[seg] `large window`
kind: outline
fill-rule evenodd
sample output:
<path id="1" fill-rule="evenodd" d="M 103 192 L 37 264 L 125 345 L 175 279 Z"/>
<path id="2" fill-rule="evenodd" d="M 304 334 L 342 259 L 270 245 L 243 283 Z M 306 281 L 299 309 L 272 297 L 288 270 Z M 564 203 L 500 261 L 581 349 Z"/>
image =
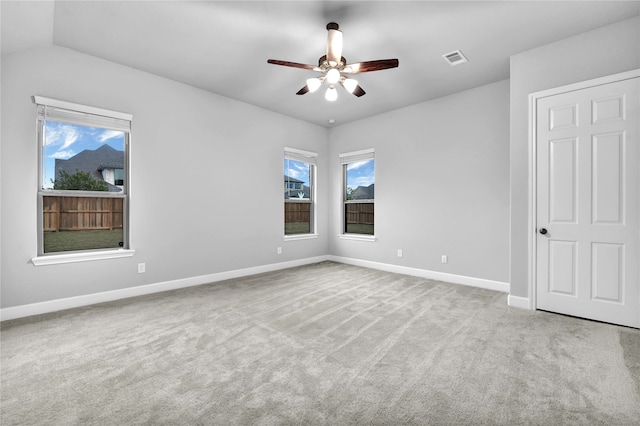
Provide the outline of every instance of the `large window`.
<path id="1" fill-rule="evenodd" d="M 57 254 L 77 253 L 129 248 L 128 228 L 129 146 L 131 122 L 131 115 L 35 96 L 33 99 L 37 106 L 37 119 L 39 150 L 38 227 L 38 256 Z"/>
<path id="2" fill-rule="evenodd" d="M 284 236 L 305 235 L 315 234 L 315 171 L 317 154 L 292 148 L 285 148 L 284 163 Z"/>
<path id="3" fill-rule="evenodd" d="M 374 176 L 375 162 L 373 149 L 356 152 L 341 154 L 340 158 L 343 170 L 343 234 L 349 234 L 374 235 L 374 220 L 375 180 Z"/>

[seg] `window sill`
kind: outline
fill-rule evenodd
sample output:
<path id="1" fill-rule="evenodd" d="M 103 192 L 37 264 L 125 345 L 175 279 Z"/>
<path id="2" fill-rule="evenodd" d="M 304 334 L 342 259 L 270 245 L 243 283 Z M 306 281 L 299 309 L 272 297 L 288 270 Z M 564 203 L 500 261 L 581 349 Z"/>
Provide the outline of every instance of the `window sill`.
<path id="1" fill-rule="evenodd" d="M 376 241 L 376 237 L 372 235 L 347 234 L 338 234 L 338 237 L 342 239 L 351 240 L 374 242 Z"/>
<path id="2" fill-rule="evenodd" d="M 292 241 L 299 240 L 314 239 L 318 238 L 318 234 L 313 233 L 315 234 L 307 234 L 289 235 L 285 235 L 284 237 L 284 241 Z"/>
<path id="3" fill-rule="evenodd" d="M 101 260 L 120 258 L 131 257 L 135 254 L 135 250 L 127 249 L 119 249 L 115 250 L 110 250 L 80 253 L 72 253 L 52 255 L 42 256 L 32 258 L 31 261 L 34 266 L 41 266 L 58 264 L 79 262 Z"/>

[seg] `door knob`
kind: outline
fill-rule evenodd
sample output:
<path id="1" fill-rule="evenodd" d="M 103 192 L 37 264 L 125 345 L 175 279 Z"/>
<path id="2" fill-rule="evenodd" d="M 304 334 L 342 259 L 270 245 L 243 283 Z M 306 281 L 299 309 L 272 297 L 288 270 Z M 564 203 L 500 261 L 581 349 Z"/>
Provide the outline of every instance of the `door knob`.
<path id="1" fill-rule="evenodd" d="M 544 235 L 547 234 L 548 231 L 546 230 L 548 229 L 542 228 L 539 230 L 540 234 Z"/>

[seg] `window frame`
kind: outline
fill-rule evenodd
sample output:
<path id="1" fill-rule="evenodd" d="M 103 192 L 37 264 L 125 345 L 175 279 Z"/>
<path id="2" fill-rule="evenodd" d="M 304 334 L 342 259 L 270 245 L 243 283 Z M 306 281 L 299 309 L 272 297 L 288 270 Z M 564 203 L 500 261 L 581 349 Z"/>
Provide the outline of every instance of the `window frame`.
<path id="1" fill-rule="evenodd" d="M 108 259 L 133 256 L 135 250 L 131 249 L 130 230 L 130 189 L 131 185 L 130 160 L 131 128 L 132 114 L 118 112 L 35 95 L 31 98 L 36 107 L 36 131 L 38 168 L 37 177 L 37 243 L 36 256 L 31 259 L 34 266 Z M 123 164 L 124 184 L 121 192 L 83 191 L 79 190 L 58 190 L 43 187 L 45 144 L 44 124 L 46 120 L 90 127 L 122 131 L 124 135 L 124 160 Z M 44 199 L 49 196 L 123 199 L 123 248 L 99 248 L 84 250 L 64 251 L 44 253 L 44 222 L 43 217 Z M 49 119 L 47 113 L 52 114 Z"/>
<path id="2" fill-rule="evenodd" d="M 370 160 L 374 160 L 374 185 L 375 183 L 375 172 L 376 168 L 375 161 L 375 148 L 367 149 L 339 154 L 341 170 L 341 192 L 342 202 L 340 203 L 341 213 L 341 231 L 337 236 L 342 239 L 365 241 L 373 242 L 377 240 L 375 222 L 375 213 L 374 216 L 374 234 L 346 233 L 346 209 L 348 204 L 359 203 L 369 203 L 374 205 L 375 212 L 375 192 L 373 199 L 351 200 L 347 200 L 347 164 L 359 161 Z"/>
<path id="3" fill-rule="evenodd" d="M 309 175 L 309 200 L 302 199 L 298 200 L 294 198 L 283 200 L 283 202 L 306 203 L 310 204 L 310 232 L 297 234 L 284 234 L 285 217 L 283 208 L 283 237 L 285 241 L 318 238 L 317 227 L 317 163 L 318 153 L 289 147 L 284 147 L 283 165 L 284 167 L 284 160 L 288 159 L 306 163 L 310 166 Z"/>

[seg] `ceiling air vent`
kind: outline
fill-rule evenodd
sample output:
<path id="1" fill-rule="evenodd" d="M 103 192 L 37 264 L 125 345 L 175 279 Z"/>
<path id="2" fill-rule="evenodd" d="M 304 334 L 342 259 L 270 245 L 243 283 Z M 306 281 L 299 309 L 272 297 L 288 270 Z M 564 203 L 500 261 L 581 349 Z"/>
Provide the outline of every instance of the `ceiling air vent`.
<path id="1" fill-rule="evenodd" d="M 448 62 L 450 66 L 455 66 L 464 63 L 468 62 L 467 58 L 466 58 L 459 49 L 455 51 L 441 56 Z"/>

